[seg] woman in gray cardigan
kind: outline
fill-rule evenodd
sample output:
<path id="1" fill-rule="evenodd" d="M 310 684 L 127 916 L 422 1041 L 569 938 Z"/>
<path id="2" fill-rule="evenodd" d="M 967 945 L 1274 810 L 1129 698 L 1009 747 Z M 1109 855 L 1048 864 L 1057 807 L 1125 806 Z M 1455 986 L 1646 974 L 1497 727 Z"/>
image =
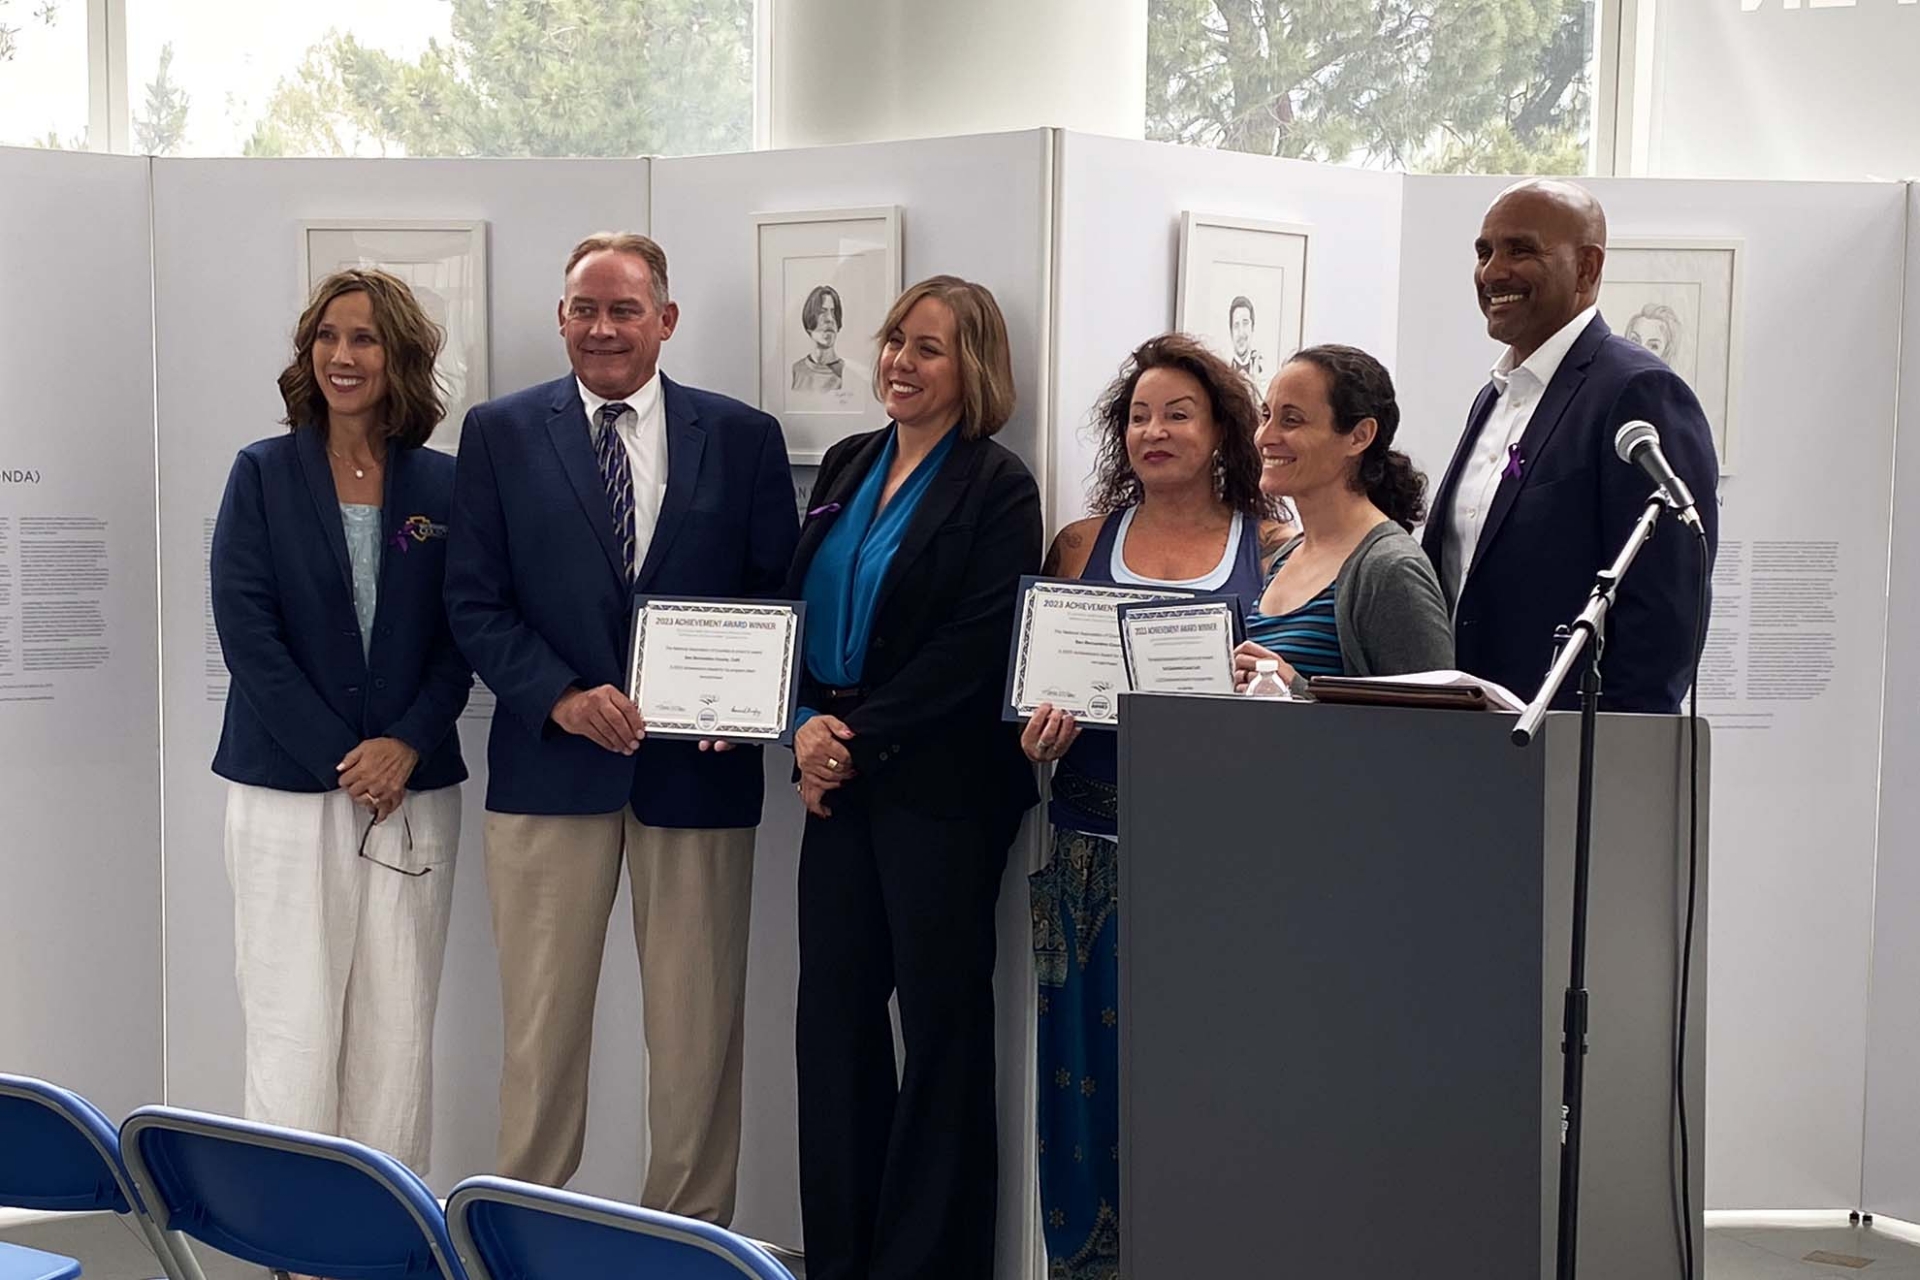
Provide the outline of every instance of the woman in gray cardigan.
<path id="1" fill-rule="evenodd" d="M 1291 500 L 1305 532 L 1282 548 L 1259 601 L 1247 619 L 1247 640 L 1236 653 L 1236 675 L 1243 685 L 1260 658 L 1278 658 L 1282 677 L 1297 696 L 1305 695 L 1309 677 L 1321 675 L 1372 676 L 1445 669 L 1453 665 L 1453 641 L 1445 601 L 1432 566 L 1410 531 L 1424 516 L 1425 477 L 1392 444 L 1400 419 L 1390 376 L 1375 358 L 1355 348 L 1327 344 L 1302 350 L 1281 367 L 1268 388 L 1265 420 L 1255 439 L 1262 458 L 1262 492 Z"/>

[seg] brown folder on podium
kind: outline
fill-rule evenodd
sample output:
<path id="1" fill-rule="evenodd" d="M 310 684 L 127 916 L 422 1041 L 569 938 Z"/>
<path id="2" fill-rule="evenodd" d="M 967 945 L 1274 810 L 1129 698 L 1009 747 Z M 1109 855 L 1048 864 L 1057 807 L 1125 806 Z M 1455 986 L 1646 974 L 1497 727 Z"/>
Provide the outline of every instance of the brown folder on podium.
<path id="1" fill-rule="evenodd" d="M 1308 690 L 1314 700 L 1325 703 L 1402 706 L 1517 713 L 1526 706 L 1500 685 L 1457 671 L 1435 671 L 1396 676 L 1364 678 L 1315 676 L 1308 680 Z"/>

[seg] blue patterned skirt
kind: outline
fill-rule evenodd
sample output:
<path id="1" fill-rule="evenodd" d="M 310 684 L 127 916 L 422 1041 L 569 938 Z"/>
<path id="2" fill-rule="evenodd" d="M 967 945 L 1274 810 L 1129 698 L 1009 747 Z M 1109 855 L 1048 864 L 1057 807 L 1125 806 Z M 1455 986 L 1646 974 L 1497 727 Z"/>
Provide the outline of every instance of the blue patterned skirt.
<path id="1" fill-rule="evenodd" d="M 1114 841 L 1055 826 L 1051 860 L 1030 878 L 1038 1000 L 1038 1160 L 1042 1218 L 1049 1259 L 1048 1280 L 1117 1280 L 1119 1269 L 1118 981 L 1118 846 Z"/>

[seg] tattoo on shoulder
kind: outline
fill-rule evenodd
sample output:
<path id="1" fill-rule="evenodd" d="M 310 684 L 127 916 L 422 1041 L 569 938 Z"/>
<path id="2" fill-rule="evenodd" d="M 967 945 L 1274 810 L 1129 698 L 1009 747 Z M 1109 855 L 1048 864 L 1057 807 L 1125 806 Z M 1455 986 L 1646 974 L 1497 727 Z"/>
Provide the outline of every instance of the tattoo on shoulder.
<path id="1" fill-rule="evenodd" d="M 1085 543 L 1085 536 L 1073 526 L 1069 526 L 1057 535 L 1042 565 L 1042 576 L 1059 576 L 1068 552 L 1077 552 Z"/>

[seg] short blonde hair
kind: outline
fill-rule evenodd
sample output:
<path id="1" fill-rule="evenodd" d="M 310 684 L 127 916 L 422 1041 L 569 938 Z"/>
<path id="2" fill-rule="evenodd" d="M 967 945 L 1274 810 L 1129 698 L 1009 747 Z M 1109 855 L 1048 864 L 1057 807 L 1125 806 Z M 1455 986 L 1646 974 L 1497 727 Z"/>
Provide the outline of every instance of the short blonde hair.
<path id="1" fill-rule="evenodd" d="M 669 300 L 668 264 L 665 252 L 657 242 L 647 236 L 630 232 L 596 232 L 580 241 L 568 257 L 563 275 L 569 278 L 572 271 L 585 257 L 597 252 L 608 251 L 631 254 L 642 259 L 648 268 L 652 284 L 655 306 L 665 307 Z"/>
<path id="2" fill-rule="evenodd" d="M 985 438 L 996 434 L 1013 414 L 1016 398 L 1006 322 L 994 296 L 985 286 L 950 275 L 935 275 L 908 288 L 893 304 L 875 338 L 883 346 L 890 335 L 902 327 L 908 314 L 921 301 L 930 297 L 942 301 L 955 317 L 963 395 L 962 433 L 965 439 Z M 873 386 L 876 397 L 884 399 L 883 379 L 876 359 Z"/>

